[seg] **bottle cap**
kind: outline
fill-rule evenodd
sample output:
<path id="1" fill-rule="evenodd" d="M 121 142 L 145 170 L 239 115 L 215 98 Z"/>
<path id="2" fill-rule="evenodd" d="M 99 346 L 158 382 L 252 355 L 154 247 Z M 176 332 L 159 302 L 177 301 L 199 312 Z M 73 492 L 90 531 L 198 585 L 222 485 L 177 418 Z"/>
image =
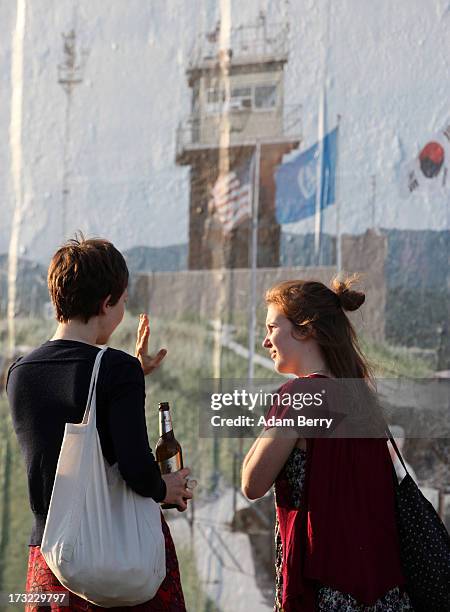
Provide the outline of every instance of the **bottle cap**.
<path id="1" fill-rule="evenodd" d="M 159 405 L 159 410 L 166 410 L 170 409 L 169 402 L 160 402 Z"/>

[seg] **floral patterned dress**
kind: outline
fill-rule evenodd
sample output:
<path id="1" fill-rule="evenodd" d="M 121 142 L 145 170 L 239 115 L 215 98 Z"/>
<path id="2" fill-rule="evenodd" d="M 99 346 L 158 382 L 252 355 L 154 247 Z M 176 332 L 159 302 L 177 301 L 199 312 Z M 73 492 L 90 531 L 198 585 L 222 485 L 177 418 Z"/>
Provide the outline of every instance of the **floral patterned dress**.
<path id="1" fill-rule="evenodd" d="M 389 591 L 372 605 L 368 606 L 359 603 L 350 595 L 334 590 L 326 586 L 318 588 L 317 597 L 317 612 L 413 612 L 413 608 L 406 592 L 402 593 L 397 586 Z M 275 504 L 280 497 L 282 490 L 288 490 L 290 495 L 289 504 L 296 508 L 300 508 L 302 492 L 305 480 L 306 468 L 306 451 L 295 447 L 275 482 Z M 283 580 L 282 572 L 283 558 L 283 552 L 278 520 L 276 518 L 275 529 L 275 558 L 276 588 L 274 612 L 282 612 Z M 282 482 L 284 486 L 280 486 Z"/>
<path id="2" fill-rule="evenodd" d="M 48 566 L 38 546 L 30 546 L 26 587 L 26 593 L 69 593 L 69 607 L 56 603 L 46 606 L 37 604 L 25 606 L 25 612 L 76 612 L 92 612 L 105 609 L 91 603 L 67 590 L 57 579 Z M 147 602 L 134 606 L 109 608 L 116 611 L 122 610 L 128 612 L 132 611 L 141 612 L 186 612 L 176 552 L 169 528 L 162 514 L 161 517 L 162 528 L 165 539 L 166 555 L 166 576 L 153 599 Z"/>

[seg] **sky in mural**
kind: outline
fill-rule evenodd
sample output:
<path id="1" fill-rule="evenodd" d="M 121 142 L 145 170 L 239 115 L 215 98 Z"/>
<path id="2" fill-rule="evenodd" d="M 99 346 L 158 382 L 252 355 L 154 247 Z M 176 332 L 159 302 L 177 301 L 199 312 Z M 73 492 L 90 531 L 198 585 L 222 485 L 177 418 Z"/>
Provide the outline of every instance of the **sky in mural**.
<path id="1" fill-rule="evenodd" d="M 317 143 L 320 96 L 326 92 L 326 130 L 333 130 L 340 115 L 336 191 L 343 231 L 359 233 L 371 226 L 405 229 L 447 229 L 450 187 L 446 172 L 450 151 L 442 140 L 442 151 L 425 145 L 438 142 L 450 120 L 449 46 L 450 4 L 447 0 L 363 3 L 353 0 L 332 3 L 327 0 L 226 2 L 173 0 L 149 2 L 134 0 L 109 8 L 99 0 L 68 2 L 18 0 L 0 6 L 0 140 L 0 188 L 1 192 L 0 253 L 8 252 L 14 228 L 20 255 L 45 262 L 58 244 L 77 229 L 111 238 L 122 250 L 136 245 L 161 246 L 188 242 L 189 168 L 175 165 L 176 126 L 190 114 L 191 94 L 185 72 L 191 50 L 202 32 L 213 30 L 218 18 L 233 27 L 254 22 L 264 10 L 268 24 L 289 22 L 289 57 L 284 76 L 284 104 L 302 104 L 302 152 Z M 74 44 L 77 80 L 68 94 L 61 82 L 70 39 L 62 40 L 73 29 L 77 35 Z M 423 163 L 431 174 L 439 165 L 439 180 L 421 181 L 411 194 L 408 186 Z M 285 231 L 300 233 L 314 231 L 313 217 L 282 226 Z M 324 231 L 334 233 L 336 206 L 329 206 L 324 213 Z M 23 13 L 19 24 L 17 6 Z M 299 153 L 292 152 L 286 162 Z"/>

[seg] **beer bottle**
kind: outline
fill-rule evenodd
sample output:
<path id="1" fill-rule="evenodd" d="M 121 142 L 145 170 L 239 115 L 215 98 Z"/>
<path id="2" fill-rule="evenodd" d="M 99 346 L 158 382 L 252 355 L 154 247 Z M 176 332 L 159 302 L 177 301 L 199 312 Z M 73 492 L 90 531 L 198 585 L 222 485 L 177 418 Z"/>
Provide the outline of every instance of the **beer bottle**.
<path id="1" fill-rule="evenodd" d="M 168 402 L 159 402 L 159 429 L 160 437 L 156 445 L 156 459 L 159 465 L 162 474 L 166 474 L 177 471 L 183 468 L 182 450 L 181 446 L 174 436 L 170 407 Z M 176 504 L 161 504 L 162 509 L 169 509 L 176 508 L 180 511 L 183 511 Z"/>

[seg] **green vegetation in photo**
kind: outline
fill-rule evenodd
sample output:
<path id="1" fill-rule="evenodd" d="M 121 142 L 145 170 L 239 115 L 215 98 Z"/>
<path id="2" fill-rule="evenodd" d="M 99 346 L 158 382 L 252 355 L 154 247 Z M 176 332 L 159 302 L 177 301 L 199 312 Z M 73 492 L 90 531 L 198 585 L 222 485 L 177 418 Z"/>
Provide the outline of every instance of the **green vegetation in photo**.
<path id="1" fill-rule="evenodd" d="M 205 593 L 202 587 L 201 581 L 196 569 L 196 564 L 194 554 L 192 549 L 188 547 L 177 548 L 177 555 L 179 563 L 184 596 L 187 612 L 220 612 L 220 610 L 214 603 Z"/>
<path id="2" fill-rule="evenodd" d="M 219 476 L 222 483 L 229 486 L 233 481 L 233 461 L 236 453 L 245 453 L 253 440 L 199 438 L 198 417 L 200 393 L 204 380 L 214 377 L 214 363 L 220 363 L 222 379 L 247 379 L 247 358 L 236 355 L 231 349 L 218 346 L 210 323 L 193 316 L 175 320 L 166 320 L 150 316 L 151 335 L 150 340 L 150 352 L 155 353 L 162 347 L 168 348 L 168 353 L 159 369 L 146 378 L 146 414 L 149 439 L 153 449 L 158 438 L 158 402 L 169 401 L 171 405 L 175 434 L 182 445 L 185 464 L 190 467 L 199 484 L 195 494 L 199 500 L 211 490 Z M 0 481 L 1 485 L 0 508 L 0 591 L 16 592 L 24 589 L 28 550 L 27 545 L 33 519 L 28 503 L 25 467 L 13 431 L 5 393 L 0 396 Z M 362 347 L 380 377 L 409 376 L 426 377 L 431 374 L 430 368 L 421 360 L 411 357 L 408 352 L 362 340 Z M 199 587 L 199 581 L 189 549 L 178 551 L 189 612 L 218 612 Z M 17 345 L 34 348 L 51 337 L 56 327 L 56 321 L 26 318 L 16 319 Z M 138 316 L 127 313 L 122 324 L 112 336 L 110 345 L 133 354 L 138 320 Z M 235 314 L 236 327 L 232 339 L 246 348 L 248 340 L 247 320 L 244 314 Z M 265 310 L 259 309 L 255 348 L 258 355 L 268 356 L 261 345 L 264 334 Z M 271 369 L 255 364 L 255 379 L 285 380 Z M 3 341 L 3 352 L 6 345 L 7 324 L 4 319 L 0 324 L 0 337 Z"/>

